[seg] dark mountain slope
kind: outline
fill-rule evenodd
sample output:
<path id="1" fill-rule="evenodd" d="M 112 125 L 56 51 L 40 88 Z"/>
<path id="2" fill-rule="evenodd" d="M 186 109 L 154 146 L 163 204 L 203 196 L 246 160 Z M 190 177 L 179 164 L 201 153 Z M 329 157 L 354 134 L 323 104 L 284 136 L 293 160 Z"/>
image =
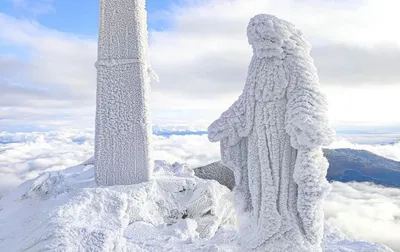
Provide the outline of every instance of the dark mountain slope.
<path id="1" fill-rule="evenodd" d="M 376 184 L 391 187 L 400 187 L 400 162 L 399 162 L 385 158 L 364 150 L 342 149 L 324 149 L 324 153 L 330 164 L 328 171 L 327 178 L 329 181 L 352 182 L 350 181 L 363 182 L 372 182 Z M 225 185 L 229 188 L 233 188 L 234 184 L 233 172 L 224 166 L 219 161 L 211 164 L 201 167 L 195 169 L 195 174 L 199 177 L 206 179 L 214 179 Z"/>
<path id="2" fill-rule="evenodd" d="M 327 179 L 345 182 L 355 181 L 360 182 L 372 182 L 381 185 L 395 187 L 400 187 L 400 162 L 399 162 L 385 158 L 364 150 L 342 149 L 325 149 L 324 152 L 330 164 L 328 171 Z"/>

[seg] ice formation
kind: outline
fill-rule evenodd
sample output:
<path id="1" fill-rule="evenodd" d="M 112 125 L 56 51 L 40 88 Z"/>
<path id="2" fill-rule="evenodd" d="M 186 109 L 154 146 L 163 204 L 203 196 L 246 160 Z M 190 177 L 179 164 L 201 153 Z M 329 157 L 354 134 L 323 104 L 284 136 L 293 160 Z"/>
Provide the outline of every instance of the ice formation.
<path id="1" fill-rule="evenodd" d="M 152 164 L 150 143 L 151 137 L 151 128 L 149 114 L 149 104 L 150 80 L 147 53 L 148 46 L 147 41 L 147 30 L 145 4 L 145 0 L 100 0 L 100 26 L 98 48 L 98 60 L 96 64 L 98 73 L 97 78 L 97 97 L 95 142 L 96 180 L 99 185 L 110 185 L 133 184 L 148 181 L 151 176 Z"/>
<path id="2" fill-rule="evenodd" d="M 248 71 L 248 75 L 243 92 L 238 99 L 220 118 L 210 125 L 208 132 L 209 139 L 214 142 L 220 141 L 222 163 L 234 171 L 239 210 L 249 213 L 251 221 L 242 225 L 242 243 L 248 250 L 282 252 L 286 251 L 297 252 L 323 251 L 321 245 L 323 234 L 323 215 L 322 206 L 323 200 L 329 190 L 329 185 L 325 178 L 328 166 L 327 160 L 323 157 L 322 146 L 330 143 L 333 133 L 328 124 L 326 99 L 319 89 L 319 80 L 310 53 L 311 46 L 303 37 L 302 33 L 290 23 L 271 15 L 261 14 L 252 18 L 248 26 L 248 40 L 253 49 L 253 55 Z"/>

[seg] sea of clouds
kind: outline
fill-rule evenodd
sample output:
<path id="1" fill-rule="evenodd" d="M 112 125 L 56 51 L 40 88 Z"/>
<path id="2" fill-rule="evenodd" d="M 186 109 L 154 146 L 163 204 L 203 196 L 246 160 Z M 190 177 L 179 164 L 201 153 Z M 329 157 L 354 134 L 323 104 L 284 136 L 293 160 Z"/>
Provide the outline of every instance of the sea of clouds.
<path id="1" fill-rule="evenodd" d="M 22 133 L 14 133 L 0 132 L 0 195 L 16 187 L 22 182 L 37 176 L 42 172 L 58 170 L 84 162 L 93 155 L 94 137 L 93 129 L 80 130 L 72 129 L 67 129 L 59 131 Z M 400 232 L 400 189 L 380 187 L 372 184 L 360 183 L 346 183 L 334 182 L 332 191 L 325 204 L 326 218 L 338 226 L 346 233 L 354 238 L 383 243 L 400 252 L 400 241 L 397 236 Z M 171 162 L 186 162 L 192 167 L 196 167 L 220 160 L 219 145 L 208 141 L 207 136 L 203 134 L 192 134 L 196 129 L 191 129 L 189 135 L 181 134 L 182 129 L 172 130 L 175 134 L 166 134 L 169 128 L 157 131 L 162 133 L 153 136 L 154 158 Z M 400 161 L 400 148 L 399 135 L 342 135 L 332 144 L 331 148 L 345 148 L 364 149 L 385 157 Z"/>

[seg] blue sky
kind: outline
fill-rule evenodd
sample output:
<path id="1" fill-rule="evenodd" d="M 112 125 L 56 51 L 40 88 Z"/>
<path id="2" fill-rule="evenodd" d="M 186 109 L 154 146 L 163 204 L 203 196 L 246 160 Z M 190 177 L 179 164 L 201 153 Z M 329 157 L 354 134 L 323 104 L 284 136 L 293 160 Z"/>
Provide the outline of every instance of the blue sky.
<path id="1" fill-rule="evenodd" d="M 64 32 L 73 33 L 88 36 L 97 36 L 98 30 L 97 22 L 99 13 L 99 0 L 0 0 L 0 12 L 19 18 L 33 19 L 35 20 L 44 26 Z M 146 2 L 149 19 L 149 28 L 152 29 L 157 30 L 165 28 L 166 23 L 157 19 L 156 16 L 158 12 L 165 10 L 175 4 L 181 3 L 181 1 L 173 0 L 149 0 Z"/>

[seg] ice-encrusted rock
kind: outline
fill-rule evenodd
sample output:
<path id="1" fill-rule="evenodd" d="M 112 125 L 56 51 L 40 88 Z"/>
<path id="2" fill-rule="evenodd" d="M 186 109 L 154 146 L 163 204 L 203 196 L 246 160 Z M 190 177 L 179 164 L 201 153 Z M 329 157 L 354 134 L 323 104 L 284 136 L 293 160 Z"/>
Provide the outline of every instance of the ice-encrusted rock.
<path id="1" fill-rule="evenodd" d="M 187 211 L 188 217 L 192 218 L 197 221 L 198 225 L 197 230 L 200 237 L 209 239 L 213 237 L 221 224 L 225 224 L 227 223 L 234 224 L 236 220 L 234 219 L 235 214 L 232 195 L 227 188 L 216 181 L 204 181 L 200 180 L 197 182 L 202 184 L 194 193 L 187 206 Z M 220 195 L 224 195 L 224 197 L 217 197 Z"/>
<path id="2" fill-rule="evenodd" d="M 234 173 L 230 169 L 225 166 L 219 161 L 218 162 L 214 162 L 204 166 L 193 169 L 194 172 L 196 176 L 203 179 L 214 180 L 218 181 L 221 184 L 227 187 L 231 190 L 234 188 L 235 184 L 235 180 Z"/>
<path id="3" fill-rule="evenodd" d="M 310 54 L 311 47 L 297 28 L 292 24 L 271 15 L 261 14 L 252 18 L 247 28 L 248 40 L 253 49 L 253 55 L 248 71 L 248 75 L 243 92 L 235 103 L 207 128 L 209 139 L 213 142 L 220 142 L 222 163 L 231 169 L 234 173 L 236 184 L 235 190 L 242 209 L 250 214 L 250 220 L 242 225 L 242 244 L 247 250 L 282 252 L 286 251 L 297 252 L 322 252 L 323 218 L 322 203 L 330 187 L 326 179 L 328 161 L 323 157 L 322 146 L 330 143 L 333 135 L 327 117 L 327 105 L 325 97 L 320 91 L 317 73 Z"/>
<path id="4" fill-rule="evenodd" d="M 151 137 L 150 108 L 149 104 L 150 82 L 148 57 L 147 53 L 148 47 L 148 38 L 145 5 L 145 0 L 100 0 L 100 23 L 98 47 L 98 59 L 96 63 L 97 73 L 96 119 L 95 132 L 95 156 L 96 164 L 95 168 L 96 182 L 100 185 L 126 185 L 144 182 L 150 180 L 153 164 L 150 145 Z"/>
<path id="5" fill-rule="evenodd" d="M 45 199 L 49 197 L 57 195 L 69 191 L 68 185 L 66 185 L 64 179 L 64 175 L 57 172 L 48 172 L 41 175 L 34 181 L 30 187 L 21 197 L 24 198 L 32 198 Z"/>

